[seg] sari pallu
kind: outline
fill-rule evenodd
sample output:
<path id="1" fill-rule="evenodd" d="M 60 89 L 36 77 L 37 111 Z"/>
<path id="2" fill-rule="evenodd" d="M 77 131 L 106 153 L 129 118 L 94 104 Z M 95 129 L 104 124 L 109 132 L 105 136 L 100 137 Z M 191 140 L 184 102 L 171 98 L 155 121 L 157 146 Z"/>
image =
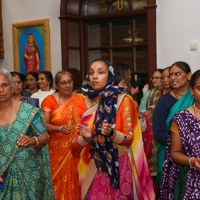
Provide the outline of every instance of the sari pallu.
<path id="1" fill-rule="evenodd" d="M 183 109 L 185 109 L 191 106 L 193 102 L 194 97 L 191 94 L 190 90 L 188 90 L 182 97 L 182 98 L 177 101 L 173 106 L 170 111 L 169 115 L 166 121 L 167 132 L 169 132 L 169 125 L 170 121 L 174 115 L 178 112 Z M 162 173 L 164 160 L 165 154 L 166 146 L 164 146 L 160 144 L 158 144 L 157 159 L 158 165 L 158 169 L 156 178 L 156 182 L 158 183 L 159 186 L 161 183 Z"/>
<path id="2" fill-rule="evenodd" d="M 90 158 L 90 143 L 82 149 L 80 161 L 78 167 L 79 176 L 80 192 L 81 199 L 86 199 L 95 198 L 96 193 L 98 193 L 98 198 L 101 194 L 103 198 L 118 199 L 124 195 L 129 199 L 154 199 L 155 196 L 154 193 L 148 166 L 144 152 L 142 137 L 136 110 L 134 102 L 131 97 L 130 98 L 132 107 L 128 108 L 124 106 L 128 106 L 122 102 L 125 95 L 122 95 L 120 102 L 118 97 L 118 107 L 115 130 L 121 131 L 122 127 L 122 122 L 121 115 L 123 111 L 123 106 L 126 109 L 124 110 L 133 109 L 134 115 L 134 122 L 131 126 L 133 133 L 134 138 L 131 147 L 117 145 L 119 158 L 120 184 L 120 189 L 117 190 L 111 187 L 109 179 L 107 174 L 97 171 L 94 160 Z M 82 121 L 79 121 L 79 123 L 87 122 L 93 128 L 93 122 L 95 114 L 98 104 L 95 105 L 88 108 L 86 107 L 87 103 L 85 99 L 79 101 L 79 105 L 76 104 L 78 114 L 81 115 Z M 79 138 L 73 138 L 72 143 L 76 143 Z"/>
<path id="3" fill-rule="evenodd" d="M 54 133 L 50 133 L 48 142 L 49 146 L 49 151 L 51 171 L 54 190 L 56 199 L 60 200 L 61 199 L 70 199 L 79 200 L 79 191 L 78 176 L 77 167 L 79 159 L 77 157 L 71 150 L 71 144 L 70 140 L 72 135 L 59 132 Z M 71 116 L 72 112 L 73 104 L 83 96 L 82 94 L 76 94 L 70 98 L 70 99 L 60 106 L 56 100 L 53 95 L 50 95 L 43 100 L 41 108 L 46 112 L 50 113 L 50 124 L 57 126 L 61 126 L 66 125 L 71 126 Z"/>
<path id="4" fill-rule="evenodd" d="M 182 199 L 186 200 L 191 199 L 193 200 L 200 199 L 200 173 L 196 169 L 192 167 L 179 165 L 172 161 L 170 156 L 171 142 L 171 136 L 169 133 L 169 137 L 167 143 L 166 149 L 166 153 L 163 170 L 163 174 L 161 186 L 160 199 L 164 199 L 168 200 L 175 199 Z M 172 119 L 170 123 L 174 122 L 177 124 L 179 132 L 183 145 L 184 152 L 187 156 L 191 157 L 200 158 L 200 140 L 199 142 L 200 136 L 200 120 L 195 117 L 187 110 L 182 110 L 176 114 Z M 182 183 L 181 179 L 183 175 L 180 171 L 187 170 L 187 178 Z M 180 189 L 181 188 L 185 188 L 184 191 Z M 179 185 L 182 186 L 183 187 L 179 187 Z M 179 193 L 176 191 L 179 190 Z"/>
<path id="5" fill-rule="evenodd" d="M 0 199 L 5 200 L 23 199 L 39 200 L 54 199 L 54 195 L 49 162 L 48 145 L 39 150 L 31 146 L 26 148 L 19 148 L 17 144 L 17 139 L 24 135 L 31 135 L 38 136 L 46 132 L 44 120 L 42 116 L 41 110 L 38 109 L 29 104 L 22 102 L 19 108 L 16 119 L 11 123 L 13 124 L 1 125 L 0 146 L 0 173 L 3 177 L 4 189 L 0 191 Z"/>
<path id="6" fill-rule="evenodd" d="M 147 126 L 145 131 L 143 133 L 142 131 L 142 135 L 144 142 L 144 149 L 147 160 L 150 158 L 152 149 L 152 131 L 151 127 L 150 122 L 146 115 L 143 112 L 143 115 L 146 120 L 146 124 Z"/>

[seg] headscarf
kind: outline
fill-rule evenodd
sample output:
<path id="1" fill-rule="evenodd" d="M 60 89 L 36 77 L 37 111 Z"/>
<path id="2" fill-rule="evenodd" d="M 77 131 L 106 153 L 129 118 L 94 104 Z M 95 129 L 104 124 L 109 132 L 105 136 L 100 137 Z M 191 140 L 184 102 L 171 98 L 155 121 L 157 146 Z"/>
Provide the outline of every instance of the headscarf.
<path id="1" fill-rule="evenodd" d="M 118 94 L 125 93 L 124 89 L 120 87 L 113 85 L 115 81 L 115 72 L 113 66 L 108 61 L 101 59 L 95 61 L 101 61 L 107 64 L 109 70 L 107 82 L 103 90 L 94 91 L 89 80 L 89 75 L 88 73 L 84 82 L 83 81 L 82 89 L 90 99 L 100 99 L 98 108 L 96 112 L 94 121 L 95 129 L 92 134 L 92 138 L 91 142 L 90 149 L 91 158 L 94 158 L 97 169 L 100 171 L 108 173 L 110 180 L 111 186 L 115 188 L 115 189 L 119 189 L 120 183 L 119 173 L 118 150 L 117 145 L 111 141 L 109 137 L 102 135 L 101 131 L 102 125 L 104 120 L 107 120 L 113 130 L 115 127 L 116 120 L 117 102 Z"/>

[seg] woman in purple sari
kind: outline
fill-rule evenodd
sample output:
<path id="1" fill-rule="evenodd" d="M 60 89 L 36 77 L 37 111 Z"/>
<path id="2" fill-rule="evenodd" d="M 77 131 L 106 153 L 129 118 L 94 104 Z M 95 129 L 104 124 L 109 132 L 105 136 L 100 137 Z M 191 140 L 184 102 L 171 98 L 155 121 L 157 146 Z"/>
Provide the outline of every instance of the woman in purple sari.
<path id="1" fill-rule="evenodd" d="M 193 200 L 200 199 L 200 69 L 192 75 L 190 89 L 191 93 L 194 97 L 194 104 L 188 108 L 180 111 L 173 117 L 170 123 L 170 132 L 167 143 L 165 159 L 163 169 L 161 188 L 160 195 L 160 199 L 173 200 L 178 199 L 176 200 L 182 199 L 186 200 L 191 199 Z"/>
<path id="2" fill-rule="evenodd" d="M 34 36 L 31 32 L 28 36 L 27 42 L 25 46 L 24 55 L 23 53 L 24 58 L 24 62 L 25 68 L 27 73 L 32 72 L 30 71 L 37 72 L 39 75 L 40 69 L 40 52 Z"/>

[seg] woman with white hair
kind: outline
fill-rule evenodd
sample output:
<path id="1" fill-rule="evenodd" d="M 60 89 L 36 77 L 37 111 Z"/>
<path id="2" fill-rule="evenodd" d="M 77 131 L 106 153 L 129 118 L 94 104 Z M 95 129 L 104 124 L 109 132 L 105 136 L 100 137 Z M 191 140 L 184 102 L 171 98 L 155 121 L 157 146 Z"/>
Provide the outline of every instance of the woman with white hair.
<path id="1" fill-rule="evenodd" d="M 48 138 L 41 110 L 31 105 L 24 102 L 12 99 L 12 79 L 11 75 L 7 70 L 1 69 L 0 72 L 0 181 L 1 185 L 0 194 L 0 199 L 38 199 L 42 200 L 47 199 L 54 199 L 54 195 L 53 191 L 49 161 L 48 146 L 46 146 Z"/>

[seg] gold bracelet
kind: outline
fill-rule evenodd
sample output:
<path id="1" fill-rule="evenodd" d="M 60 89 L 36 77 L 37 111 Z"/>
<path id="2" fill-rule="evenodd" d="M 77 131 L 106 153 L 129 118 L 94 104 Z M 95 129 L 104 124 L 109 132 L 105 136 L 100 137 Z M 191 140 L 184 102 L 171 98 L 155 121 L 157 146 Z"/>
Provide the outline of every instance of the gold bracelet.
<path id="1" fill-rule="evenodd" d="M 32 137 L 35 141 L 36 142 L 34 146 L 33 144 L 34 147 L 38 146 L 40 142 L 39 141 L 38 137 L 34 137 L 36 136 Z"/>

